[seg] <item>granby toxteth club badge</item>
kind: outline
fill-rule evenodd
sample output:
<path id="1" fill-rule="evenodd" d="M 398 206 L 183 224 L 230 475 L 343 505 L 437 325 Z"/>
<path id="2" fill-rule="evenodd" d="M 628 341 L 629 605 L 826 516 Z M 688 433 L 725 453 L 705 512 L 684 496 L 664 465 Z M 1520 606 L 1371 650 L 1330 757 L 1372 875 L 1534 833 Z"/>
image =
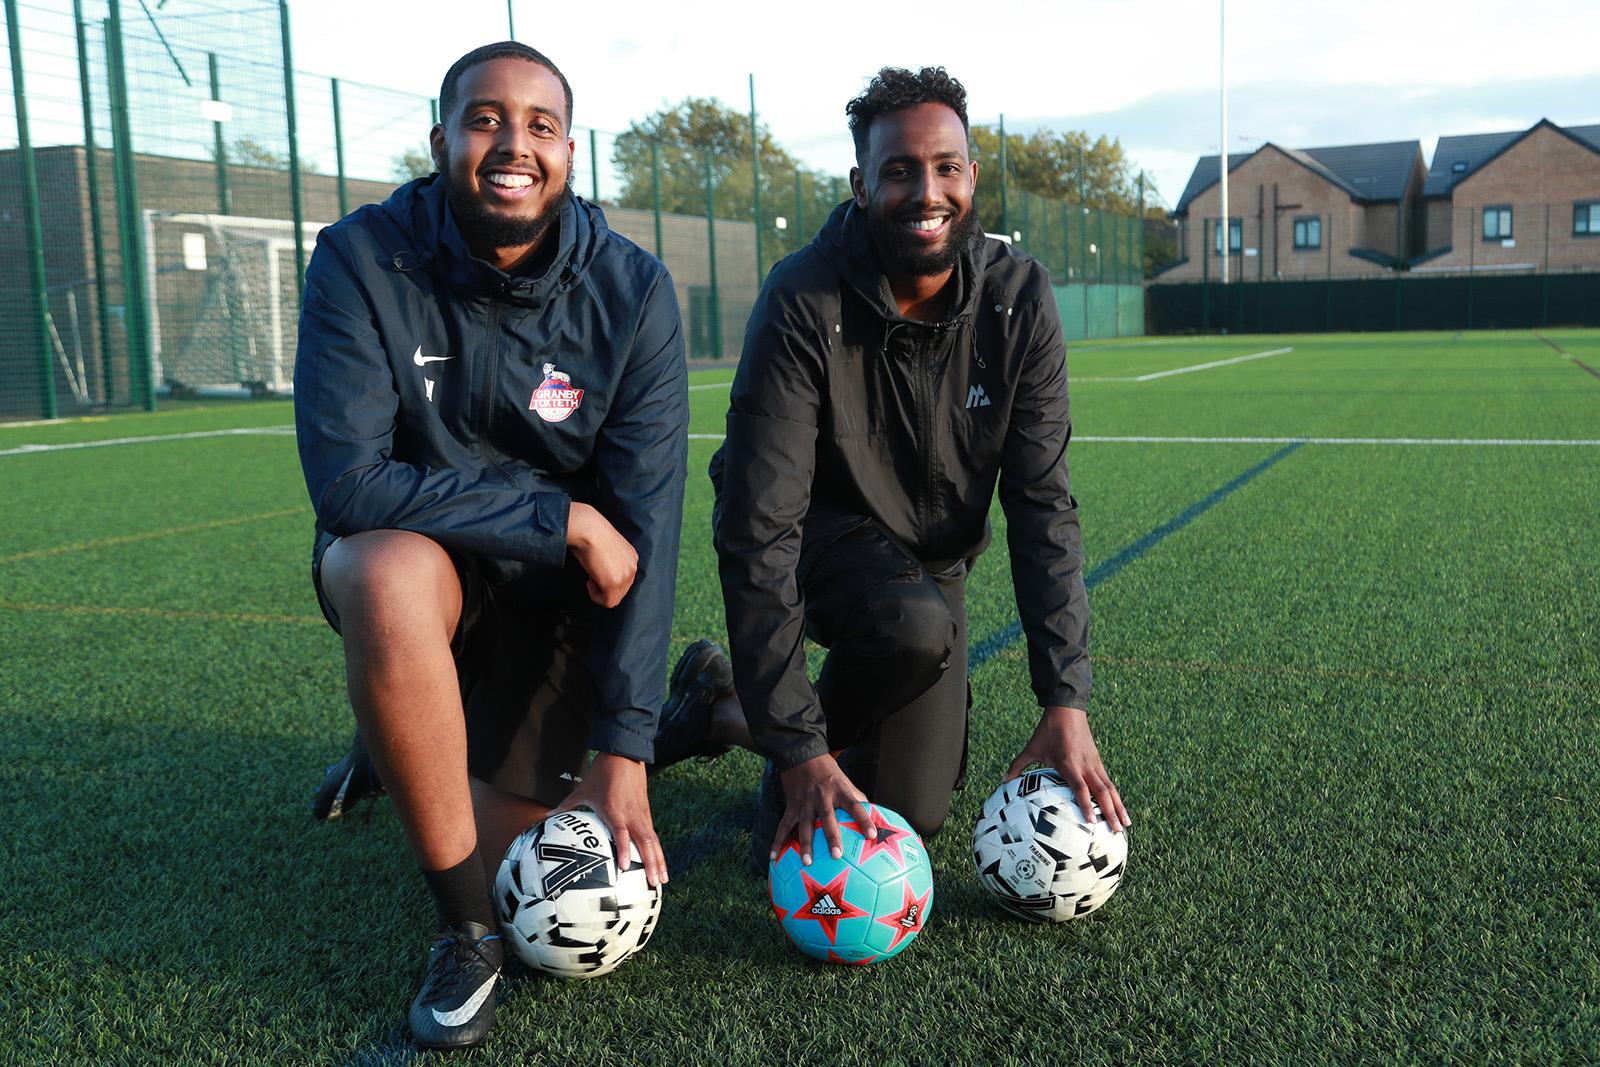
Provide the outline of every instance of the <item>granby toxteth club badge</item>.
<path id="1" fill-rule="evenodd" d="M 544 380 L 532 394 L 529 408 L 546 422 L 558 422 L 564 420 L 579 408 L 585 390 L 573 388 L 570 375 L 556 370 L 552 362 L 543 365 Z"/>

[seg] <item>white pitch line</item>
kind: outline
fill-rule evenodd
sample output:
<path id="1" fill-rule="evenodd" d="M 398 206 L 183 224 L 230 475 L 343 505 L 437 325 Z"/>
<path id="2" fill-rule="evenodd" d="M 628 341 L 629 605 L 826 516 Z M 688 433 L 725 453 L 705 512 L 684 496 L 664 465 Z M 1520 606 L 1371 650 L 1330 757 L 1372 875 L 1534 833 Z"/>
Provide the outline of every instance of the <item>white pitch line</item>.
<path id="1" fill-rule="evenodd" d="M 1600 447 L 1600 439 L 1474 439 L 1452 438 L 1360 438 L 1312 437 L 1212 437 L 1098 436 L 1074 436 L 1074 442 L 1112 443 L 1275 444 L 1302 443 L 1306 444 L 1419 445 L 1455 446 L 1459 445 L 1508 446 L 1557 446 Z M 726 439 L 724 434 L 688 434 L 690 440 L 720 441 Z"/>
<path id="2" fill-rule="evenodd" d="M 732 382 L 711 383 L 696 385 L 691 385 L 687 387 L 688 391 L 694 391 L 714 389 L 727 389 L 731 387 Z"/>
<path id="3" fill-rule="evenodd" d="M 1203 364 L 1190 366 L 1134 377 L 1079 377 L 1069 378 L 1073 382 L 1144 382 L 1166 377 L 1225 366 L 1286 353 L 1294 351 L 1291 346 Z"/>
<path id="4" fill-rule="evenodd" d="M 252 435 L 289 435 L 294 433 L 294 426 L 233 429 L 140 437 L 135 437 L 46 445 L 25 445 L 10 449 L 0 450 L 0 456 L 42 453 L 118 445 L 227 436 Z"/>
<path id="5" fill-rule="evenodd" d="M 1506 446 L 1570 446 L 1589 447 L 1600 446 L 1600 439 L 1475 439 L 1453 438 L 1352 438 L 1330 437 L 1267 437 L 1093 436 L 1074 436 L 1074 441 L 1109 443 L 1242 443 L 1263 444 L 1294 443 L 1343 445 L 1348 444 L 1373 445 L 1439 445 L 1443 446 L 1466 445 Z"/>

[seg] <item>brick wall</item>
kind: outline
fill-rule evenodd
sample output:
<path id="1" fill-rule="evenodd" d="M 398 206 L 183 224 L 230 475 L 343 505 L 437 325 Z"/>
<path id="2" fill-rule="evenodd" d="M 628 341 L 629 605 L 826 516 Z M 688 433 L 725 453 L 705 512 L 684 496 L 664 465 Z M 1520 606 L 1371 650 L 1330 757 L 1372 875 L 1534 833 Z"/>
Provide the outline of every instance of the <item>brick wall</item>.
<path id="1" fill-rule="evenodd" d="M 1230 215 L 1241 220 L 1243 252 L 1230 257 L 1229 280 L 1296 280 L 1327 277 L 1331 268 L 1334 277 L 1376 276 L 1388 273 L 1382 266 L 1348 254 L 1351 248 L 1368 248 L 1393 256 L 1398 210 L 1395 204 L 1364 205 L 1353 202 L 1348 193 L 1269 144 L 1229 174 Z M 1214 184 L 1190 202 L 1180 223 L 1183 250 L 1189 261 L 1159 275 L 1162 282 L 1199 281 L 1204 270 L 1214 282 L 1221 272 L 1213 232 L 1209 265 L 1202 265 L 1202 223 L 1220 218 L 1220 183 Z M 1318 247 L 1297 249 L 1294 244 L 1295 220 L 1306 216 L 1320 219 L 1321 237 Z M 1414 185 L 1421 186 L 1420 160 Z"/>
<path id="2" fill-rule="evenodd" d="M 1573 234 L 1573 205 L 1582 200 L 1600 200 L 1600 154 L 1555 128 L 1542 124 L 1455 186 L 1448 201 L 1432 201 L 1429 206 L 1429 246 L 1451 245 L 1452 251 L 1423 265 L 1433 272 L 1536 270 L 1567 271 L 1600 269 L 1600 234 Z M 1512 212 L 1512 236 L 1508 238 L 1483 238 L 1483 210 L 1509 206 Z"/>

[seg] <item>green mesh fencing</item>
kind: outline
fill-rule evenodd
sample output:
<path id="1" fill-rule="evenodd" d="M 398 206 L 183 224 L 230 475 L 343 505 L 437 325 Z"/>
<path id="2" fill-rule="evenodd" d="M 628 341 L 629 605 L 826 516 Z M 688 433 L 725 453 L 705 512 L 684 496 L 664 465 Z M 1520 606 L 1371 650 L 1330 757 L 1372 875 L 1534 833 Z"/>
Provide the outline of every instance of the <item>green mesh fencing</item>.
<path id="1" fill-rule="evenodd" d="M 285 393 L 291 389 L 301 282 L 318 229 L 433 168 L 426 138 L 438 107 L 430 97 L 296 71 L 285 49 L 290 11 L 275 0 L 4 0 L 12 91 L 0 99 L 0 418 L 55 417 L 123 408 L 152 408 L 165 396 Z M 573 181 L 577 194 L 604 205 L 611 228 L 664 259 L 674 277 L 692 360 L 735 360 L 760 282 L 775 263 L 805 245 L 850 190 L 845 177 L 698 148 L 650 142 L 636 131 L 618 135 L 577 127 Z M 1132 309 L 1143 257 L 1139 221 L 1010 189 L 985 228 L 1037 257 L 1065 290 L 1060 300 L 1069 339 L 1140 333 L 1143 317 Z"/>

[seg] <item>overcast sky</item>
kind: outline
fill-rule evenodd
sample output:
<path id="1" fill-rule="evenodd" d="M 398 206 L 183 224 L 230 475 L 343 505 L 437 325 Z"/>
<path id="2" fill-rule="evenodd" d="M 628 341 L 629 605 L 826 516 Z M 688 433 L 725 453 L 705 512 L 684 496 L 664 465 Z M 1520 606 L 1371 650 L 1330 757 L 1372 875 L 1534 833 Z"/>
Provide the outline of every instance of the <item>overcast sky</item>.
<path id="1" fill-rule="evenodd" d="M 813 168 L 844 174 L 853 160 L 842 108 L 880 65 L 944 65 L 968 87 L 970 120 L 990 124 L 1003 114 L 1009 131 L 1081 129 L 1119 139 L 1135 165 L 1149 172 L 1169 207 L 1176 201 L 1199 155 L 1216 152 L 1219 141 L 1219 3 L 1194 0 L 1020 0 L 974 5 L 945 2 L 786 4 L 780 17 L 732 0 L 622 1 L 554 4 L 512 0 L 516 37 L 550 55 L 574 85 L 577 126 L 612 131 L 689 95 L 714 97 L 745 111 L 753 74 L 759 117 L 789 151 Z M 1417 0 L 1225 0 L 1229 150 L 1250 150 L 1269 140 L 1292 148 L 1417 139 L 1428 159 L 1440 135 L 1525 129 L 1544 117 L 1564 126 L 1600 123 L 1600 3 L 1595 0 L 1460 0 L 1448 5 Z M 507 36 L 507 0 L 290 0 L 296 69 L 434 96 L 447 65 L 471 47 Z"/>

